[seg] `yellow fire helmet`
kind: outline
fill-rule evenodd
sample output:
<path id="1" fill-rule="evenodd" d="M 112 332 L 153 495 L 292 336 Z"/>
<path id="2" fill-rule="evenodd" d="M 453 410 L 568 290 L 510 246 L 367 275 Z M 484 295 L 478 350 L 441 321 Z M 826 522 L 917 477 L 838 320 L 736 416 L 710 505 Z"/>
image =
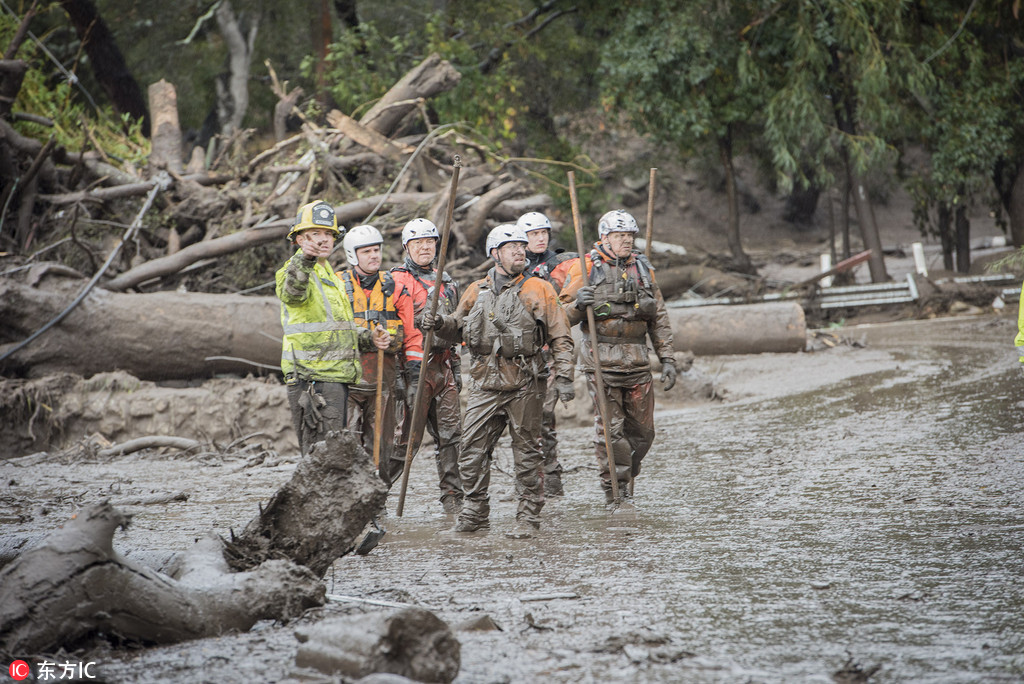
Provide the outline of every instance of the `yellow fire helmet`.
<path id="1" fill-rule="evenodd" d="M 295 221 L 287 237 L 290 242 L 294 242 L 297 234 L 304 230 L 315 228 L 325 228 L 333 231 L 336 239 L 340 238 L 344 230 L 338 226 L 334 209 L 330 204 L 322 200 L 318 200 L 299 207 Z"/>

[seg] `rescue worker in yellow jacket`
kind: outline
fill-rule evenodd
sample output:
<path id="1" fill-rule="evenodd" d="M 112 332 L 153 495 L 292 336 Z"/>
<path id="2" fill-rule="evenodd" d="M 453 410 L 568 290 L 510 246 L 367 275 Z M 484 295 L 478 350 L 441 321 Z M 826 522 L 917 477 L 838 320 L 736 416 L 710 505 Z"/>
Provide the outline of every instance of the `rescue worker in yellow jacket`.
<path id="1" fill-rule="evenodd" d="M 360 225 L 349 230 L 343 240 L 343 248 L 349 269 L 337 272 L 352 308 L 356 324 L 366 330 L 386 329 L 391 342 L 383 352 L 381 395 L 381 434 L 379 476 L 390 486 L 403 469 L 403 459 L 395 454 L 394 434 L 396 429 L 395 385 L 399 354 L 403 351 L 404 327 L 398 307 L 403 306 L 411 312 L 411 301 L 405 289 L 399 286 L 388 272 L 381 270 L 383 237 L 372 225 Z M 350 429 L 360 433 L 362 446 L 371 454 L 374 450 L 377 390 L 377 351 L 361 353 L 362 379 L 349 387 L 347 422 Z"/>
<path id="2" fill-rule="evenodd" d="M 283 328 L 282 363 L 294 425 L 302 454 L 307 454 L 314 443 L 324 438 L 327 431 L 343 429 L 346 425 L 347 385 L 359 382 L 361 375 L 359 349 L 386 348 L 390 342 L 387 331 L 362 334 L 354 323 L 352 310 L 342 284 L 328 263 L 335 241 L 342 233 L 330 204 L 319 200 L 301 206 L 287 238 L 297 246 L 295 254 L 276 272 L 276 293 L 281 302 L 281 319 Z"/>
<path id="3" fill-rule="evenodd" d="M 1024 288 L 1022 288 L 1022 295 L 1019 302 L 1018 321 L 1018 331 L 1015 337 L 1014 341 L 1018 354 L 1020 363 L 1024 364 Z"/>
<path id="4" fill-rule="evenodd" d="M 654 269 L 643 254 L 632 249 L 638 226 L 633 216 L 621 209 L 605 213 L 599 221 L 599 240 L 585 257 L 586 273 L 584 277 L 578 259 L 571 268 L 560 296 L 572 324 L 581 323 L 583 340 L 581 358 L 594 404 L 596 432 L 595 447 L 606 503 L 614 504 L 602 421 L 598 405 L 593 355 L 585 311 L 588 304 L 593 306 L 597 331 L 598 355 L 609 415 L 609 428 L 620 498 L 628 497 L 630 480 L 640 473 L 642 461 L 652 445 L 655 432 L 653 418 L 654 404 L 653 383 L 647 345 L 648 336 L 662 365 L 661 380 L 666 391 L 674 385 L 677 373 L 671 328 L 663 297 L 654 277 Z M 682 367 L 685 372 L 692 364 L 692 354 L 688 353 Z"/>
<path id="5" fill-rule="evenodd" d="M 527 239 L 523 231 L 510 223 L 493 228 L 486 240 L 487 254 L 496 262 L 485 278 L 470 284 L 453 315 L 424 315 L 423 328 L 434 329 L 445 338 L 464 340 L 473 358 L 459 463 L 465 500 L 454 531 L 466 533 L 489 529 L 489 487 L 492 450 L 507 425 L 512 442 L 518 507 L 515 527 L 505 534 L 517 538 L 531 536 L 540 526 L 544 495 L 539 471 L 543 461 L 540 443 L 544 397 L 548 367 L 541 352 L 546 344 L 552 355 L 551 365 L 559 398 L 566 402 L 573 400 L 573 344 L 567 319 L 552 285 L 544 279 L 525 275 Z"/>

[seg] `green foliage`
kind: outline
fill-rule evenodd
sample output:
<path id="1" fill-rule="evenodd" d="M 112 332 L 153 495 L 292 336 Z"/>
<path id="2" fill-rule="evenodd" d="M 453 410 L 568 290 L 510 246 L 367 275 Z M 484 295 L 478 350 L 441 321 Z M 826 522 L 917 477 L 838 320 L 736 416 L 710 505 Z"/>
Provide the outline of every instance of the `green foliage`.
<path id="1" fill-rule="evenodd" d="M 129 116 L 118 117 L 108 106 L 95 111 L 77 97 L 74 86 L 65 79 L 48 76 L 53 73 L 52 66 L 33 41 L 25 41 L 19 51 L 18 58 L 28 62 L 29 67 L 15 101 L 12 111 L 38 116 L 53 122 L 52 126 L 25 120 L 17 120 L 14 125 L 21 134 L 44 141 L 52 136 L 57 144 L 74 151 L 97 146 L 109 157 L 125 163 L 143 163 L 148 156 L 150 147 L 149 142 L 141 133 L 141 121 L 132 121 Z M 19 26 L 16 19 L 5 13 L 0 15 L 0 44 L 8 44 Z"/>

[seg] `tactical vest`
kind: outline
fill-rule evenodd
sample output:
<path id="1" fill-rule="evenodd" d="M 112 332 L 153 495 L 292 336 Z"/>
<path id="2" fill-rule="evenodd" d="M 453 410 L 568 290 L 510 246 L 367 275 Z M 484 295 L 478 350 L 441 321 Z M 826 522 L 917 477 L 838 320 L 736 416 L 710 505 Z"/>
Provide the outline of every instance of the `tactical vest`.
<path id="1" fill-rule="evenodd" d="M 281 319 L 284 332 L 281 365 L 286 378 L 293 381 L 296 375 L 304 380 L 355 383 L 359 382 L 361 375 L 358 346 L 358 331 L 354 323 L 350 304 L 344 293 L 342 284 L 328 267 L 316 264 L 306 287 L 314 289 L 301 305 L 281 305 Z M 283 283 L 287 265 L 278 271 L 276 280 L 279 286 Z"/>
<path id="2" fill-rule="evenodd" d="M 422 318 L 427 309 L 430 299 L 433 294 L 436 280 L 428 283 L 413 270 L 403 265 L 392 267 L 391 272 L 400 271 L 410 274 L 426 291 L 426 298 L 421 302 L 417 302 L 413 296 L 414 322 L 417 328 L 422 329 Z M 439 294 L 437 312 L 446 315 L 450 315 L 456 311 L 459 297 L 457 285 L 448 273 L 444 272 L 441 277 L 443 286 Z M 438 351 L 445 350 L 451 347 L 451 342 L 445 342 L 438 334 L 433 337 L 432 351 Z"/>
<path id="3" fill-rule="evenodd" d="M 534 263 L 529 262 L 529 252 L 528 255 L 528 265 L 526 269 L 527 273 L 534 276 L 540 277 L 550 282 L 551 273 L 561 264 L 566 261 L 578 258 L 578 254 L 564 251 L 555 252 L 551 250 L 548 250 L 539 256 L 542 257 Z"/>
<path id="4" fill-rule="evenodd" d="M 392 337 L 391 348 L 400 347 L 404 331 L 402 323 L 394 303 L 395 282 L 388 272 L 380 271 L 368 301 L 364 288 L 356 282 L 357 280 L 352 271 L 348 270 L 337 274 L 342 278 L 348 298 L 351 303 L 356 324 L 371 331 L 376 323 L 387 329 Z"/>
<path id="5" fill-rule="evenodd" d="M 596 319 L 620 318 L 631 321 L 641 321 L 654 320 L 654 316 L 644 312 L 650 310 L 641 306 L 646 300 L 654 300 L 652 270 L 650 263 L 643 254 L 634 253 L 634 261 L 623 269 L 608 263 L 604 254 L 595 249 L 590 252 L 589 257 L 592 265 L 589 276 L 589 284 L 593 286 L 595 295 L 594 312 Z"/>
<path id="6" fill-rule="evenodd" d="M 463 321 L 463 338 L 472 353 L 479 356 L 499 356 L 503 358 L 532 357 L 543 348 L 542 332 L 534 316 L 525 306 L 519 296 L 522 286 L 530 276 L 525 277 L 496 295 L 491 288 L 481 285 L 476 302 Z"/>

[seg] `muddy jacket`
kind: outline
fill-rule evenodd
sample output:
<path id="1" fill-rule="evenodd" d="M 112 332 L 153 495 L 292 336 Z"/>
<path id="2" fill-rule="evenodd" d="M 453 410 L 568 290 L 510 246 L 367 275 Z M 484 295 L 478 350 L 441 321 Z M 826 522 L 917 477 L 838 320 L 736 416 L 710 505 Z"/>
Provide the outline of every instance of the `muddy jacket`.
<path id="1" fill-rule="evenodd" d="M 436 271 L 432 268 L 422 268 L 407 258 L 404 263 L 391 269 L 391 273 L 397 283 L 409 292 L 412 300 L 414 320 L 419 346 L 419 358 L 422 359 L 424 350 L 422 349 L 423 339 L 421 323 L 422 317 L 428 306 L 429 300 L 433 293 L 436 280 Z M 437 312 L 448 316 L 455 312 L 459 299 L 458 286 L 446 271 L 442 276 L 443 287 L 439 294 Z M 451 351 L 452 342 L 435 333 L 432 344 L 434 353 L 446 353 Z M 406 359 L 416 359 L 406 348 Z"/>
<path id="2" fill-rule="evenodd" d="M 306 381 L 357 383 L 361 377 L 361 365 L 359 361 L 359 332 L 353 321 L 353 313 L 342 283 L 328 265 L 306 258 L 300 250 L 276 273 L 276 293 L 281 302 L 281 319 L 284 332 L 281 364 L 287 381 L 294 382 L 296 374 Z"/>
<path id="3" fill-rule="evenodd" d="M 579 258 L 575 252 L 554 251 L 549 249 L 542 253 L 526 252 L 527 262 L 525 273 L 531 275 L 543 278 L 554 285 L 557 292 L 564 286 L 567 274 L 573 260 Z"/>
<path id="4" fill-rule="evenodd" d="M 346 295 L 351 304 L 355 322 L 361 328 L 371 332 L 377 323 L 387 329 L 391 337 L 390 345 L 385 352 L 385 363 L 390 367 L 395 367 L 395 356 L 402 348 L 404 337 L 404 326 L 399 313 L 399 301 L 408 297 L 403 289 L 396 290 L 396 282 L 386 271 L 377 272 L 376 277 L 362 279 L 353 269 L 335 273 L 343 283 Z M 365 351 L 361 354 L 362 372 L 362 384 L 376 386 L 377 355 L 375 346 L 372 351 Z M 372 284 L 368 289 L 366 286 L 372 278 Z"/>
<path id="5" fill-rule="evenodd" d="M 593 372 L 593 357 L 585 313 L 575 307 L 576 292 L 587 283 L 595 287 L 595 303 L 594 308 L 597 330 L 599 360 L 603 371 L 629 376 L 630 381 L 644 381 L 651 376 L 647 342 L 648 335 L 659 358 L 674 361 L 672 333 L 662 294 L 654 278 L 654 269 L 643 255 L 635 251 L 625 259 L 614 259 L 599 241 L 585 258 L 588 276 L 582 277 L 578 258 L 570 268 L 567 282 L 559 298 L 564 303 L 571 324 L 581 323 L 583 338 L 582 360 L 585 368 Z"/>
<path id="6" fill-rule="evenodd" d="M 446 336 L 461 335 L 473 353 L 471 375 L 476 385 L 485 390 L 509 391 L 523 387 L 532 380 L 546 376 L 547 368 L 541 350 L 547 344 L 553 354 L 552 368 L 556 376 L 573 379 L 573 344 L 567 317 L 559 304 L 553 287 L 543 279 L 519 275 L 503 283 L 499 292 L 494 293 L 495 273 L 493 267 L 485 278 L 472 283 L 460 300 L 455 314 L 446 317 L 440 333 Z"/>

